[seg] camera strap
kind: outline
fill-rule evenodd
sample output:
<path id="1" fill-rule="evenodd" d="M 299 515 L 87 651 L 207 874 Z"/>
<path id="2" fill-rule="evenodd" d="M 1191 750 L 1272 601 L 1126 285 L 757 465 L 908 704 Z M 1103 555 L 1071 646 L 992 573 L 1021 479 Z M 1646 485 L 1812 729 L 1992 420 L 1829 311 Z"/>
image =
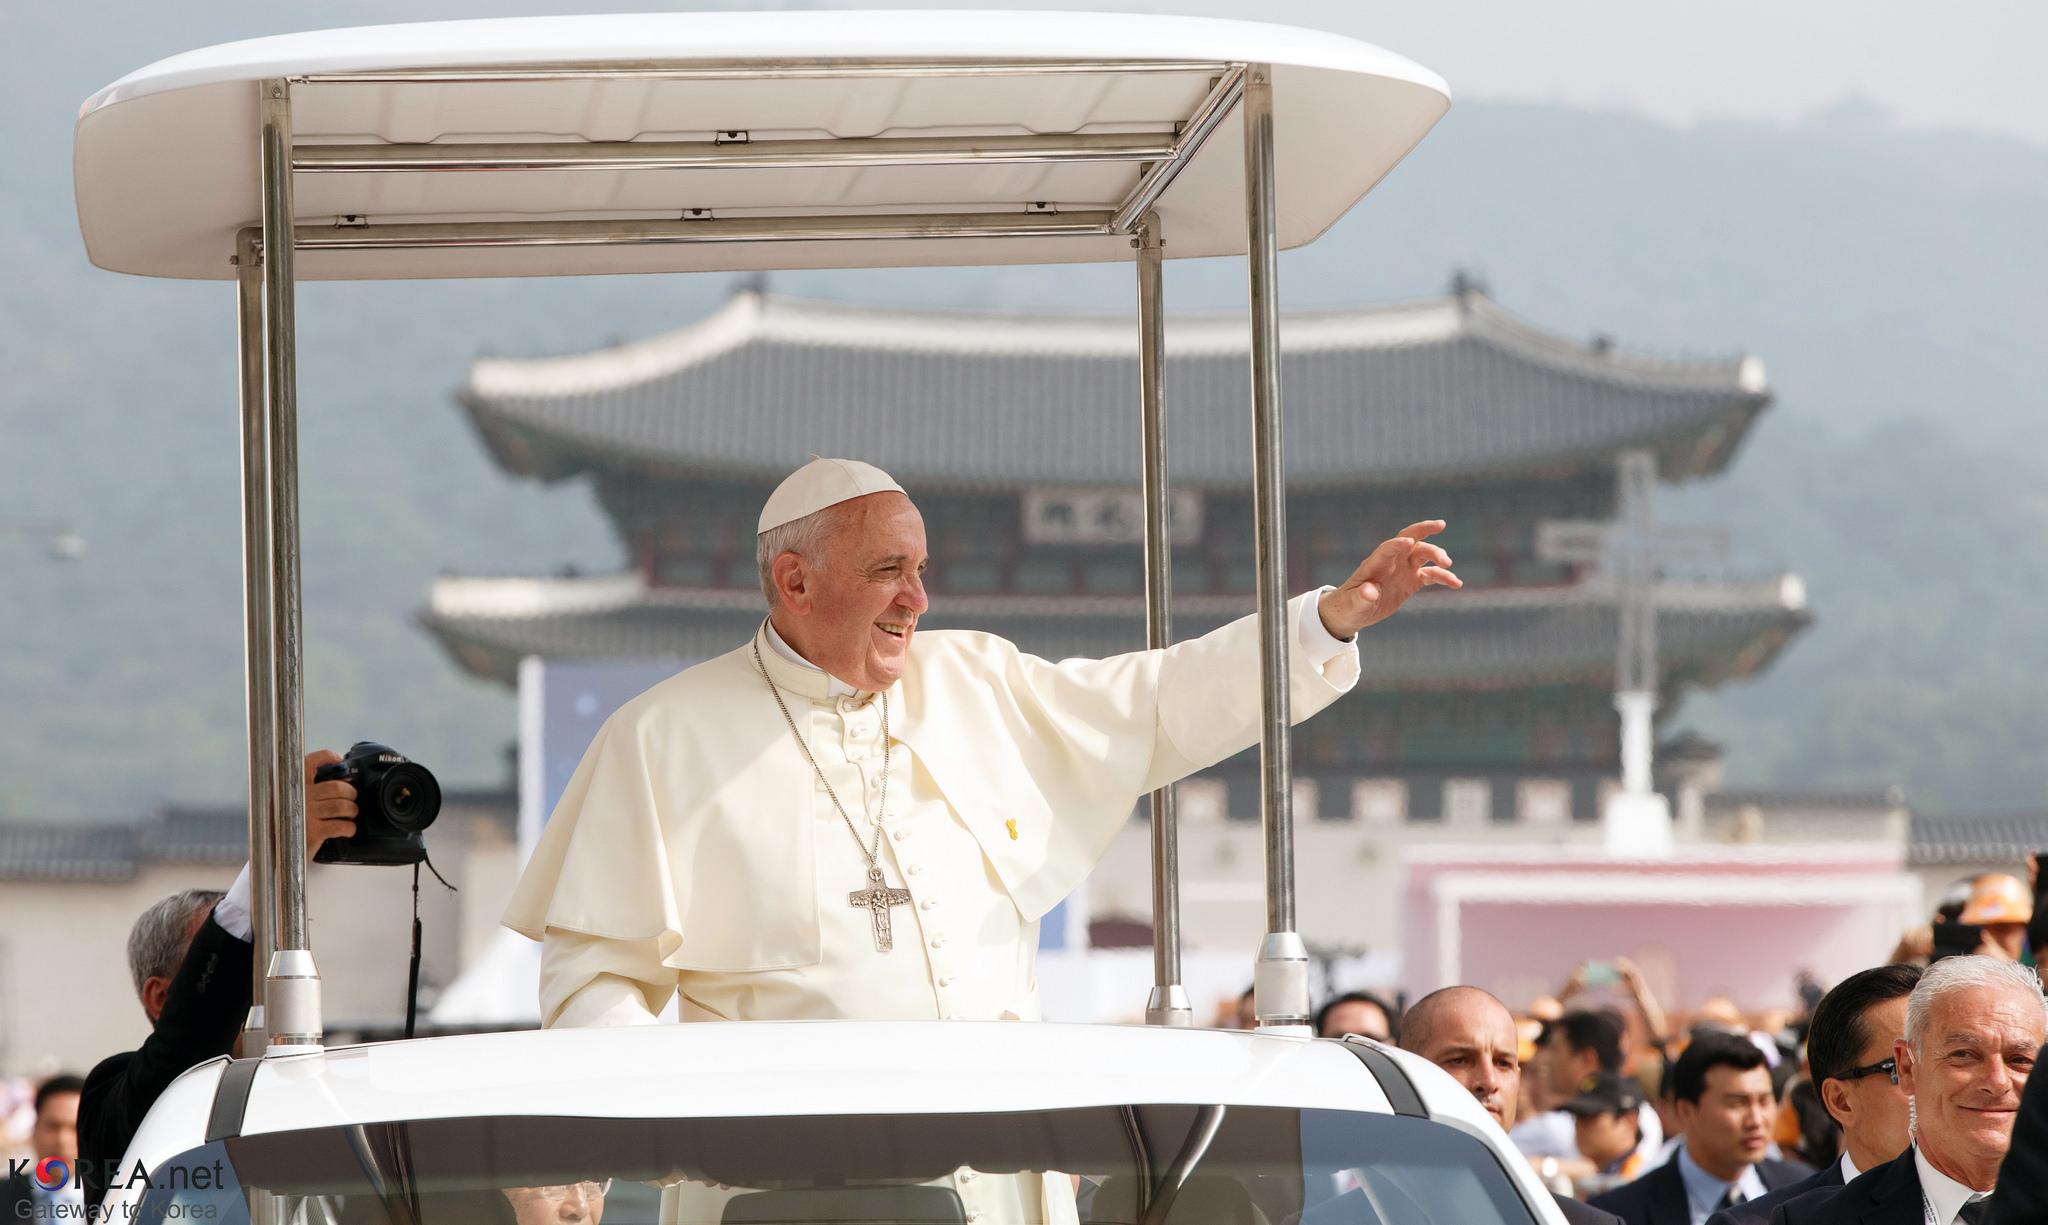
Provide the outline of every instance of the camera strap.
<path id="1" fill-rule="evenodd" d="M 421 860 L 415 862 L 412 885 L 413 908 L 404 1036 L 408 1041 L 415 1036 L 422 944 L 422 925 L 420 917 L 420 868 L 422 861 L 441 884 L 451 892 L 460 892 L 438 872 L 423 850 Z"/>
<path id="2" fill-rule="evenodd" d="M 407 1041 L 413 1039 L 415 1034 L 422 941 L 422 926 L 420 918 L 420 863 L 415 861 L 412 885 L 413 912 L 411 927 L 411 946 L 409 964 L 404 1037 Z"/>

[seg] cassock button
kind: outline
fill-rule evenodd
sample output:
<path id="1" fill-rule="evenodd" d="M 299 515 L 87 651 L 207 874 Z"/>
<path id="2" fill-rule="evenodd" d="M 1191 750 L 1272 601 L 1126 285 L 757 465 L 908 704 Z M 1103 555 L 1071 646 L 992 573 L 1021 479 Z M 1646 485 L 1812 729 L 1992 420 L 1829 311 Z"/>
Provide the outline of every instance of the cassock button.
<path id="1" fill-rule="evenodd" d="M 932 936 L 929 943 L 933 949 L 944 947 L 946 943 L 946 937 L 942 934 Z"/>
<path id="2" fill-rule="evenodd" d="M 964 1168 L 960 1171 L 959 1178 L 961 1182 L 972 1182 L 977 1176 L 977 1172 L 970 1168 Z"/>
<path id="3" fill-rule="evenodd" d="M 902 828 L 893 832 L 893 837 L 896 841 L 901 842 L 906 840 L 911 836 L 913 831 L 908 828 Z"/>
<path id="4" fill-rule="evenodd" d="M 926 898 L 920 902 L 920 908 L 927 911 L 932 910 L 937 904 L 936 899 L 930 898 Z"/>
<path id="5" fill-rule="evenodd" d="M 914 864 L 905 866 L 904 870 L 906 874 L 912 876 L 917 875 L 920 871 L 920 865 Z"/>
<path id="6" fill-rule="evenodd" d="M 942 975 L 937 979 L 937 983 L 941 988 L 950 987 L 955 980 L 953 976 L 949 975 Z"/>

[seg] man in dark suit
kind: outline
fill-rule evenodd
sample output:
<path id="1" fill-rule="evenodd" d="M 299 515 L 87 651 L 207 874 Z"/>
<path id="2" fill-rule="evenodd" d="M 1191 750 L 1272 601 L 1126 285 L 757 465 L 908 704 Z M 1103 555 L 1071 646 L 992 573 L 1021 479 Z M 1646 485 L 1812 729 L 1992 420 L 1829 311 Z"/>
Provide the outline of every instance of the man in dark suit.
<path id="1" fill-rule="evenodd" d="M 131 932 L 127 952 L 131 975 L 152 1030 L 139 1049 L 110 1056 L 96 1066 L 85 1079 L 78 1117 L 78 1150 L 85 1204 L 95 1212 L 119 1171 L 119 1163 L 150 1107 L 176 1077 L 198 1062 L 232 1053 L 251 1006 L 253 989 L 253 922 L 249 865 L 245 865 L 229 890 L 187 890 L 159 901 L 140 917 Z M 307 792 L 306 854 L 309 858 L 329 838 L 353 834 L 356 810 L 354 786 L 339 779 L 313 783 L 313 774 L 320 766 L 342 760 L 335 752 L 317 751 L 305 757 Z"/>
<path id="2" fill-rule="evenodd" d="M 1815 1171 L 1802 1163 L 1767 1158 L 1776 1103 L 1768 1066 L 1761 1050 L 1742 1038 L 1705 1033 L 1693 1040 L 1671 1069 L 1673 1096 L 1684 1139 L 1669 1161 L 1641 1178 L 1592 1199 L 1592 1206 L 1617 1214 L 1629 1225 L 1702 1225 L 1710 1214 L 1810 1176 Z"/>
<path id="3" fill-rule="evenodd" d="M 35 1180 L 35 1165 L 0 1180 L 0 1224 L 41 1219 L 53 1225 L 67 1212 L 74 1213 L 82 1202 L 75 1179 L 78 1163 L 77 1123 L 82 1079 L 72 1074 L 57 1074 L 41 1082 L 33 1097 L 33 1124 L 29 1136 L 29 1156 L 35 1163 L 54 1158 L 64 1165 L 53 1186 L 46 1187 Z"/>
<path id="4" fill-rule="evenodd" d="M 1776 1207 L 1819 1188 L 1836 1188 L 1903 1153 L 1908 1144 L 1908 1099 L 1896 1080 L 1893 1045 L 1906 1029 L 1907 1000 L 1922 972 L 1911 965 L 1887 965 L 1858 972 L 1838 984 L 1817 1003 L 1807 1037 L 1808 1074 L 1829 1114 L 1841 1128 L 1841 1157 L 1811 1177 L 1711 1216 L 1707 1225 L 1764 1225 Z"/>
<path id="5" fill-rule="evenodd" d="M 2048 1039 L 2048 1005 L 2034 970 L 1984 954 L 1948 957 L 1928 968 L 1909 999 L 1907 1030 L 1893 1048 L 1900 1082 L 1912 1101 L 1914 1145 L 1895 1160 L 1861 1175 L 1836 1191 L 1818 1190 L 1777 1208 L 1771 1225 L 1976 1225 L 2003 1209 L 1996 1191 L 2001 1165 L 2012 1143 L 2015 1115 L 2042 1041 Z"/>
<path id="6" fill-rule="evenodd" d="M 1838 1188 L 1818 1188 L 1776 1208 L 1769 1219 L 1772 1225 L 1812 1225 L 1824 1221 L 1841 1221 L 1864 1225 L 1924 1225 L 1923 1196 L 1913 1149 L 1908 1149 L 1905 1153 Z"/>
<path id="7" fill-rule="evenodd" d="M 1515 1019 L 1494 995 L 1472 986 L 1453 986 L 1428 994 L 1411 1006 L 1400 1021 L 1401 1047 L 1435 1063 L 1471 1092 L 1504 1131 L 1513 1126 L 1522 1073 Z M 1620 1225 L 1617 1218 L 1569 1197 L 1553 1196 L 1563 1216 L 1570 1225 Z"/>

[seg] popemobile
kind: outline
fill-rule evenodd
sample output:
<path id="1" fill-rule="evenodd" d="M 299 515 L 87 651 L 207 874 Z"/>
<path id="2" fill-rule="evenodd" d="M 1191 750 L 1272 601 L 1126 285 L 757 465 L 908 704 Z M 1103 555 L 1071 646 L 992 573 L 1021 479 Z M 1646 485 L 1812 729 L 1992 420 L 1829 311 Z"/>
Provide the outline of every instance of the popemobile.
<path id="1" fill-rule="evenodd" d="M 1083 1221 L 1138 1225 L 1501 1225 L 1562 1220 L 1552 1200 L 1473 1097 L 1431 1064 L 1367 1040 L 1309 1036 L 1307 955 L 1294 927 L 1287 624 L 1276 253 L 1320 236 L 1417 144 L 1450 104 L 1441 79 L 1394 54 L 1331 34 L 1249 23 L 1129 15 L 803 12 L 486 20 L 303 33 L 205 48 L 142 68 L 87 100 L 75 127 L 76 209 L 91 262 L 121 274 L 231 281 L 238 287 L 252 860 L 258 979 L 245 1052 L 192 1067 L 159 1098 L 124 1158 L 102 1220 L 380 1225 Z M 305 842 L 293 287 L 299 281 L 1131 261 L 1136 269 L 1141 376 L 1131 434 L 1143 455 L 1149 645 L 1169 645 L 1162 260 L 1246 255 L 1251 286 L 1249 408 L 1257 520 L 1259 720 L 1268 928 L 1254 971 L 1259 1032 L 1196 1031 L 1181 985 L 1172 788 L 1151 793 L 1156 982 L 1143 1027 L 1004 1021 L 767 1021 L 540 1030 L 325 1047 L 305 906 Z"/>

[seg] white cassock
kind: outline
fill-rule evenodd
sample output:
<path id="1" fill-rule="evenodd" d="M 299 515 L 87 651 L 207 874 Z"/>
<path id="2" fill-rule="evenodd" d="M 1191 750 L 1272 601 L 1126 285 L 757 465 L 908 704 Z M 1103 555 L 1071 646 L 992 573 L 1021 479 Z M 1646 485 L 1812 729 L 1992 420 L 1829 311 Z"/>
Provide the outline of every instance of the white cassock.
<path id="1" fill-rule="evenodd" d="M 903 675 L 889 692 L 893 763 L 881 863 L 888 885 L 909 890 L 911 903 L 890 909 L 894 950 L 877 952 L 873 916 L 847 899 L 866 886 L 866 858 L 792 736 L 747 646 L 679 673 L 621 707 L 598 732 L 557 806 L 505 912 L 506 925 L 543 943 L 540 995 L 544 1026 L 652 1023 L 677 992 L 683 1019 L 1037 1019 L 1035 964 L 1038 920 L 1083 880 L 1144 794 L 1256 743 L 1261 705 L 1255 616 L 1164 650 L 1050 664 L 982 632 L 922 631 L 914 635 Z M 881 703 L 782 653 L 763 631 L 759 655 L 839 799 L 867 839 L 882 783 Z M 1350 689 L 1359 675 L 1356 647 L 1324 632 L 1311 593 L 1292 602 L 1291 715 L 1306 719 Z"/>
<path id="2" fill-rule="evenodd" d="M 504 923 L 543 944 L 540 997 L 546 1027 L 653 1023 L 675 994 L 683 1020 L 825 1019 L 1038 1019 L 1035 971 L 1039 919 L 1084 879 L 1144 794 L 1256 743 L 1261 700 L 1255 616 L 1164 650 L 1050 664 L 993 635 L 960 631 L 916 632 L 902 677 L 888 692 L 892 762 L 880 862 L 887 885 L 908 890 L 909 902 L 889 910 L 893 949 L 878 952 L 875 915 L 848 900 L 868 885 L 865 854 L 799 747 L 756 662 L 754 647 L 824 775 L 867 843 L 883 783 L 882 703 L 800 660 L 765 625 L 751 645 L 685 670 L 626 704 L 599 731 L 551 817 L 508 906 Z M 1298 721 L 1328 706 L 1359 678 L 1357 649 L 1324 631 L 1311 593 L 1292 602 L 1291 713 Z M 972 1221 L 1071 1221 L 1074 1207 L 1063 1177 L 962 1175 L 952 1180 Z M 705 1211 L 665 1205 L 665 1220 Z"/>

